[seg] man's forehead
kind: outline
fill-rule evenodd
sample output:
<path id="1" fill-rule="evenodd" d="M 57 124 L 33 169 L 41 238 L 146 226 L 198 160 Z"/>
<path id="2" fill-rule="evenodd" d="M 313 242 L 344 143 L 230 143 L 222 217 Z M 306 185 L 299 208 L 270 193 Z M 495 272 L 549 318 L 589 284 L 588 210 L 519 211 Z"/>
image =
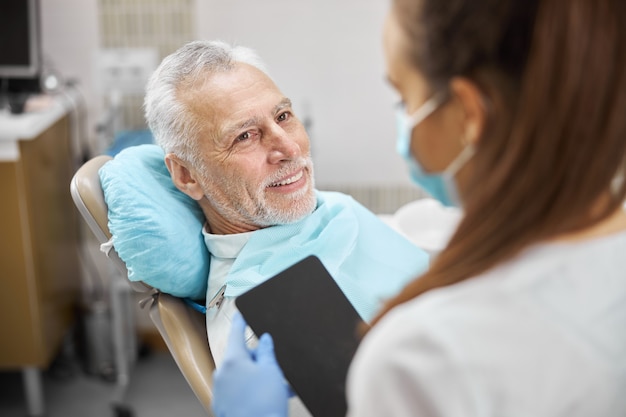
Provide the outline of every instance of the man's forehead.
<path id="1" fill-rule="evenodd" d="M 235 67 L 228 70 L 213 72 L 200 72 L 180 83 L 177 87 L 177 94 L 182 100 L 191 104 L 200 101 L 205 105 L 210 104 L 222 105 L 225 101 L 226 105 L 230 99 L 235 102 L 245 96 L 247 92 L 262 90 L 282 95 L 279 89 L 267 75 L 258 69 L 246 64 L 237 64 Z"/>
<path id="2" fill-rule="evenodd" d="M 280 91 L 271 78 L 265 73 L 256 67 L 242 63 L 237 63 L 230 69 L 206 74 L 206 76 L 203 81 L 203 88 L 218 94 L 224 94 L 228 95 L 234 92 L 250 90 L 257 88 L 262 88 L 268 90 Z"/>
<path id="3" fill-rule="evenodd" d="M 291 100 L 284 95 L 267 75 L 256 68 L 246 64 L 241 64 L 230 71 L 208 74 L 206 78 L 197 79 L 193 86 L 188 84 L 179 89 L 180 98 L 185 102 L 185 106 L 199 125 L 204 135 L 209 134 L 215 140 L 219 140 L 225 135 L 248 124 L 253 124 L 255 120 L 275 114 L 282 109 L 291 107 Z"/>

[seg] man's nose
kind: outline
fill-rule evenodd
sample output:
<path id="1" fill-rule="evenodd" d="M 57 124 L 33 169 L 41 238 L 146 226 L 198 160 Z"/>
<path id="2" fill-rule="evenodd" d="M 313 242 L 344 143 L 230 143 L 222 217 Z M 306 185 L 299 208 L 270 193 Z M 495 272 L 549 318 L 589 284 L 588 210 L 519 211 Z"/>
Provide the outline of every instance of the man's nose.
<path id="1" fill-rule="evenodd" d="M 288 160 L 292 160 L 300 156 L 301 152 L 301 149 L 294 135 L 287 132 L 279 126 L 275 126 L 270 133 L 268 142 L 269 149 L 268 158 L 269 162 L 273 164 Z"/>

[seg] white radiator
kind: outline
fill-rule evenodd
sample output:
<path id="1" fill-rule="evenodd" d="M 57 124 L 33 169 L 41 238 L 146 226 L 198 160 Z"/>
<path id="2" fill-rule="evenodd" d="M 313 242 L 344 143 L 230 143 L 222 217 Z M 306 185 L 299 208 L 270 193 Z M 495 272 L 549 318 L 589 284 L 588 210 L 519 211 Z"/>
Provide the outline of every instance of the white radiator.
<path id="1" fill-rule="evenodd" d="M 323 191 L 338 191 L 350 195 L 359 202 L 376 214 L 392 214 L 399 208 L 409 202 L 416 200 L 425 196 L 425 194 L 415 186 L 396 186 L 350 185 L 338 185 L 318 185 L 317 188 Z"/>

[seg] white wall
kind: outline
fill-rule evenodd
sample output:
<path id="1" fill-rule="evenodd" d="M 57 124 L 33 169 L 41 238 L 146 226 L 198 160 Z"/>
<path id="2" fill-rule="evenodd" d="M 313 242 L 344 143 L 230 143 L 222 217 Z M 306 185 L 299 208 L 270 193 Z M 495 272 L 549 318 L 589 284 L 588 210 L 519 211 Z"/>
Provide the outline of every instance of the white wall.
<path id="1" fill-rule="evenodd" d="M 300 117 L 312 117 L 312 144 L 318 184 L 381 185 L 408 184 L 406 170 L 401 160 L 395 153 L 395 130 L 393 108 L 397 97 L 386 84 L 382 51 L 382 26 L 388 5 L 388 1 L 372 0 L 313 0 L 305 1 L 283 0 L 197 0 L 197 31 L 199 39 L 220 39 L 255 48 L 268 65 L 271 74 L 284 93 L 291 98 Z"/>
<path id="2" fill-rule="evenodd" d="M 99 44 L 99 36 L 97 6 L 98 0 L 40 0 L 41 11 L 42 43 L 44 59 L 66 80 L 73 79 L 78 81 L 78 88 L 85 100 L 88 117 L 84 131 L 88 138 L 82 138 L 86 141 L 91 141 L 96 136 L 94 131 L 97 115 L 100 110 L 99 101 L 94 90 L 94 82 L 93 55 Z"/>

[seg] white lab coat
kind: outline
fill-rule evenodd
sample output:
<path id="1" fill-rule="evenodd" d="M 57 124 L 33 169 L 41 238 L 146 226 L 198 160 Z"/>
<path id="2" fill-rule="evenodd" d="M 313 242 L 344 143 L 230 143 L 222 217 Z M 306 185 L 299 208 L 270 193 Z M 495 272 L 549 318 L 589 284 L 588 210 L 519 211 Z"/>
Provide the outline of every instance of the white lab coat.
<path id="1" fill-rule="evenodd" d="M 626 416 L 626 232 L 584 242 L 542 244 L 529 249 L 515 259 L 480 276 L 450 287 L 434 290 L 391 311 L 363 340 L 349 372 L 347 390 L 350 417 L 558 417 L 607 417 Z"/>

